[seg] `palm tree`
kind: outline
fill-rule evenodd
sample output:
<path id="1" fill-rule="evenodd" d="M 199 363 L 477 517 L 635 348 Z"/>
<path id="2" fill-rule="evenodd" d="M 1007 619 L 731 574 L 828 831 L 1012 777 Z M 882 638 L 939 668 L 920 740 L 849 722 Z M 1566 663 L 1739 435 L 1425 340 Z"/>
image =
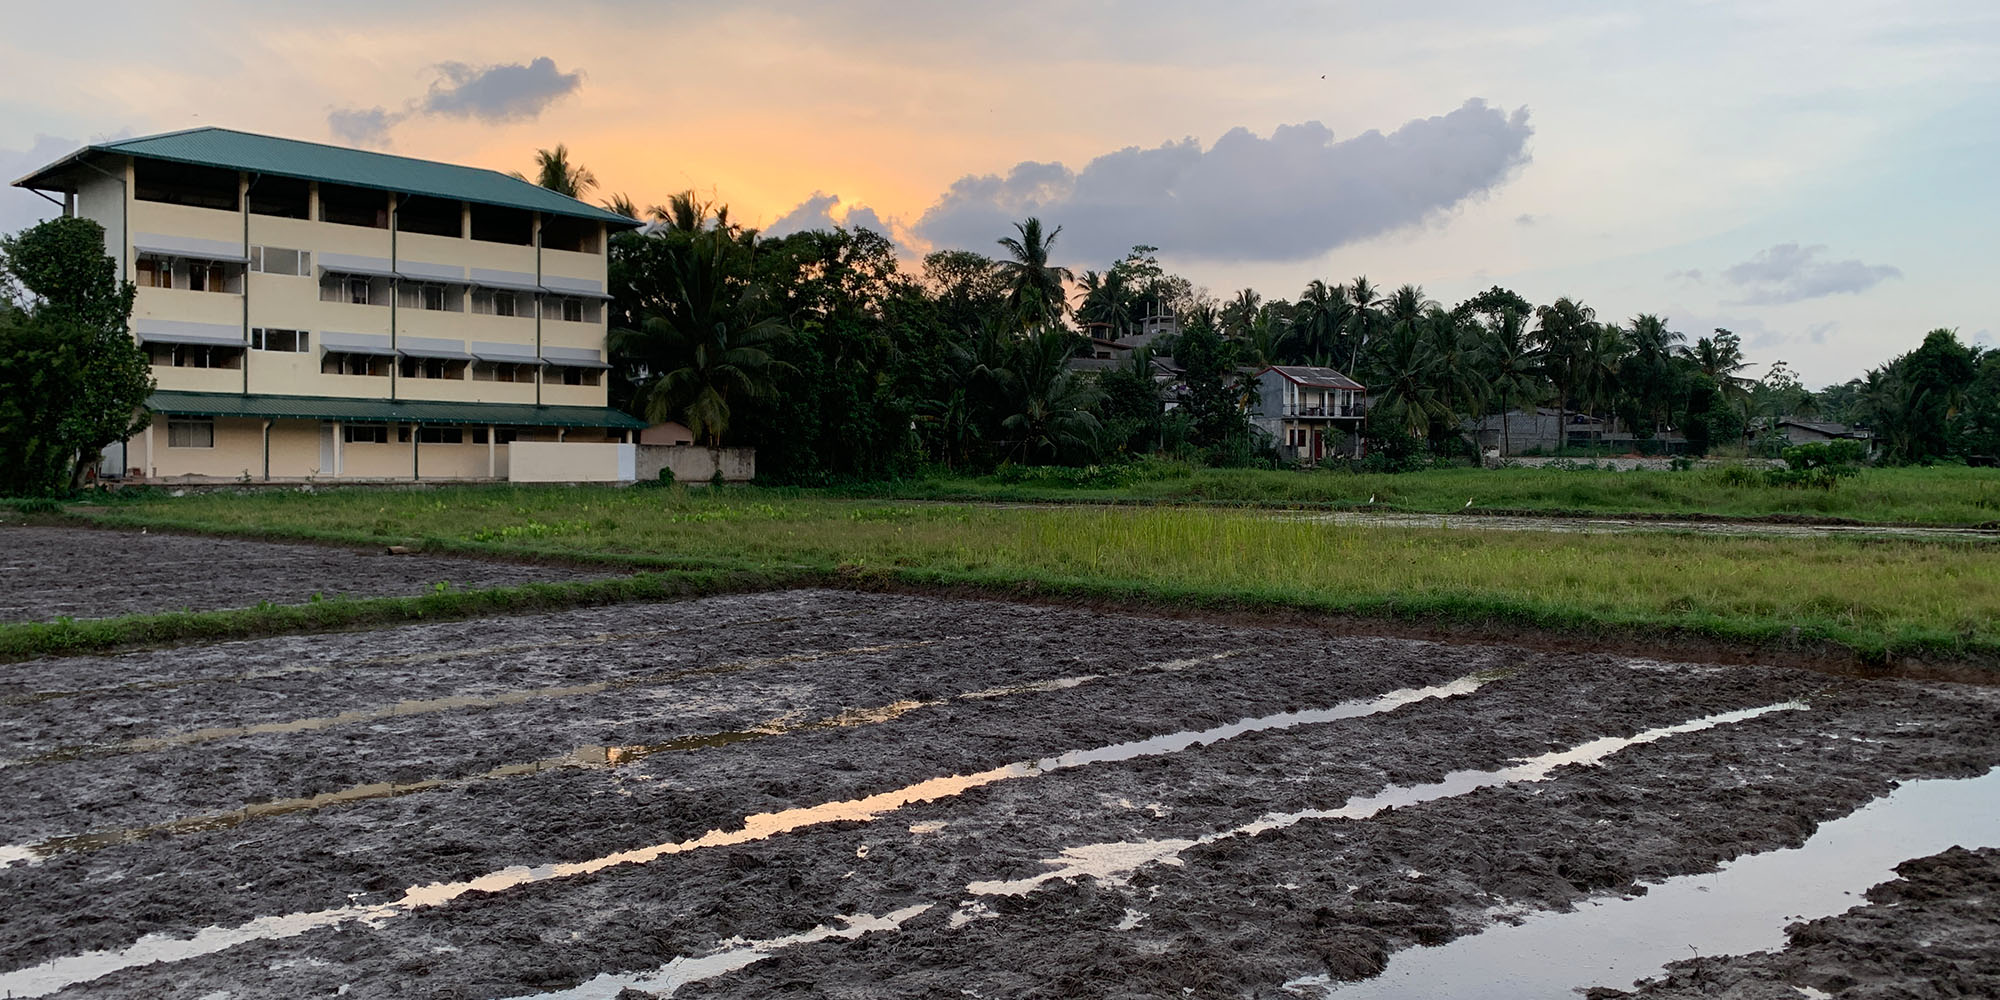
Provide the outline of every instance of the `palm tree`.
<path id="1" fill-rule="evenodd" d="M 1252 324 L 1257 317 L 1262 303 L 1262 296 L 1252 288 L 1245 288 L 1238 291 L 1220 311 L 1221 331 L 1225 336 L 1242 339 L 1248 336 Z"/>
<path id="2" fill-rule="evenodd" d="M 1065 284 L 1074 279 L 1070 269 L 1050 264 L 1050 250 L 1062 230 L 1060 226 L 1044 234 L 1041 219 L 1032 217 L 1014 224 L 1019 237 L 1004 237 L 996 242 L 1008 251 L 1012 259 L 996 261 L 994 269 L 1008 291 L 1008 300 L 1023 328 L 1048 328 L 1058 326 L 1066 309 Z"/>
<path id="3" fill-rule="evenodd" d="M 1611 407 L 1620 389 L 1621 364 L 1628 350 L 1622 331 L 1615 323 L 1594 324 L 1577 357 L 1576 376 L 1580 396 L 1585 405 L 1599 420 L 1598 443 L 1602 444 L 1604 421 L 1609 420 Z"/>
<path id="4" fill-rule="evenodd" d="M 571 163 L 565 144 L 559 144 L 553 149 L 538 149 L 535 157 L 537 174 L 532 183 L 570 197 L 579 199 L 598 184 L 594 174 L 586 168 Z M 512 172 L 511 176 L 524 180 L 530 179 L 518 172 Z"/>
<path id="5" fill-rule="evenodd" d="M 1684 336 L 1667 328 L 1665 319 L 1653 314 L 1640 314 L 1629 322 L 1630 357 L 1625 370 L 1625 387 L 1648 423 L 1648 433 L 1665 422 L 1671 396 L 1673 379 L 1672 360 Z"/>
<path id="6" fill-rule="evenodd" d="M 1404 323 L 1396 326 L 1378 344 L 1378 349 L 1370 354 L 1371 366 L 1367 383 L 1372 395 L 1371 412 L 1394 422 L 1400 430 L 1412 438 L 1427 438 L 1433 421 L 1449 420 L 1450 406 L 1440 389 L 1439 362 L 1420 324 Z"/>
<path id="7" fill-rule="evenodd" d="M 1478 369 L 1479 349 L 1478 326 L 1467 314 L 1451 312 L 1434 303 L 1421 316 L 1416 325 L 1424 334 L 1432 361 L 1437 390 L 1446 413 L 1442 429 L 1448 434 L 1456 434 L 1467 414 L 1479 412 L 1483 407 L 1488 388 Z"/>
<path id="8" fill-rule="evenodd" d="M 1429 309 L 1436 307 L 1437 303 L 1427 298 L 1420 286 L 1405 284 L 1392 293 L 1386 301 L 1384 309 L 1391 327 L 1416 324 Z"/>
<path id="9" fill-rule="evenodd" d="M 1679 356 L 1714 381 L 1723 396 L 1736 404 L 1747 413 L 1753 380 L 1737 374 L 1749 366 L 1741 354 L 1740 341 L 1730 330 L 1717 328 L 1714 337 L 1698 339 L 1693 348 L 1682 347 L 1678 352 Z"/>
<path id="10" fill-rule="evenodd" d="M 1002 429 L 1015 437 L 1017 455 L 1030 460 L 1059 461 L 1063 456 L 1094 452 L 1101 424 L 1090 411 L 1102 395 L 1094 385 L 1066 367 L 1077 338 L 1068 332 L 1046 328 L 1032 334 L 1016 351 L 1007 380 L 1013 395 L 1013 412 L 1001 420 Z"/>
<path id="11" fill-rule="evenodd" d="M 612 196 L 601 204 L 605 209 L 612 212 L 635 220 L 639 218 L 638 210 L 628 195 L 621 193 Z"/>
<path id="12" fill-rule="evenodd" d="M 1544 366 L 1555 388 L 1555 400 L 1560 432 L 1566 440 L 1567 404 L 1576 386 L 1577 358 L 1589 336 L 1595 320 L 1595 310 L 1564 296 L 1551 305 L 1539 307 L 1536 311 L 1537 321 L 1536 337 L 1544 352 Z"/>
<path id="13" fill-rule="evenodd" d="M 1350 372 L 1360 369 L 1360 356 L 1371 341 L 1377 338 L 1387 326 L 1379 310 L 1383 302 L 1379 289 L 1368 281 L 1365 276 L 1359 276 L 1348 286 L 1346 296 L 1352 310 L 1349 316 L 1350 335 L 1352 339 L 1349 367 Z"/>
<path id="14" fill-rule="evenodd" d="M 1509 415 L 1513 409 L 1536 405 L 1544 391 L 1542 351 L 1527 334 L 1527 315 L 1509 307 L 1502 309 L 1499 320 L 1486 329 L 1483 339 L 1483 356 L 1488 377 L 1490 398 L 1500 407 L 1502 419 L 1501 452 L 1504 457 L 1508 454 L 1510 435 Z"/>
<path id="15" fill-rule="evenodd" d="M 1303 292 L 1295 308 L 1285 350 L 1305 363 L 1326 367 L 1335 367 L 1350 312 L 1343 288 L 1314 279 Z"/>
<path id="16" fill-rule="evenodd" d="M 647 211 L 647 215 L 656 222 L 672 230 L 680 232 L 700 232 L 712 222 L 714 229 L 734 236 L 743 235 L 742 227 L 730 221 L 728 205 L 700 199 L 692 189 L 671 195 L 666 203 L 653 205 Z"/>
<path id="17" fill-rule="evenodd" d="M 732 421 L 734 404 L 744 399 L 767 399 L 775 393 L 776 377 L 792 367 L 773 356 L 772 349 L 790 334 L 788 327 L 764 308 L 762 288 L 732 280 L 730 262 L 732 242 L 726 234 L 709 232 L 690 241 L 684 253 L 668 254 L 662 311 L 646 319 L 639 330 L 614 330 L 613 347 L 629 364 L 657 375 L 640 383 L 635 398 L 649 421 L 657 423 L 679 418 L 698 439 L 718 448 Z"/>

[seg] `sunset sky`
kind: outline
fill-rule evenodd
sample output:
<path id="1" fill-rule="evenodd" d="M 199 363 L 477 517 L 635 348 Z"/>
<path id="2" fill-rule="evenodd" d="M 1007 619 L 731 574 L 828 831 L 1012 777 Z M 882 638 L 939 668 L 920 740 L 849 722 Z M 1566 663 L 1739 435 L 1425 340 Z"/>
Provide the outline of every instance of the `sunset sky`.
<path id="1" fill-rule="evenodd" d="M 0 169 L 10 181 L 88 141 L 210 124 L 503 169 L 528 169 L 534 149 L 561 142 L 613 192 L 646 206 L 690 186 L 731 205 L 733 216 L 776 232 L 835 221 L 887 229 L 912 255 L 947 245 L 986 251 L 1030 213 L 1064 229 L 1056 247 L 1064 264 L 1101 269 L 1135 242 L 1159 245 L 1164 263 L 1221 298 L 1244 286 L 1291 298 L 1312 278 L 1418 284 L 1448 304 L 1497 282 L 1539 303 L 1570 294 L 1612 319 L 1654 311 L 1691 337 L 1723 325 L 1741 334 L 1753 361 L 1786 360 L 1814 386 L 1856 376 L 1943 325 L 1988 348 L 2000 331 L 2000 297 L 1990 292 L 2000 211 L 2000 6 L 1989 1 L 1907 2 L 1276 4 L 948 4 L 420 3 L 348 0 L 334 7 L 185 1 L 173 4 L 23 5 L 0 43 Z M 0 197 L 0 228 L 11 230 L 42 215 L 49 204 L 12 188 Z"/>

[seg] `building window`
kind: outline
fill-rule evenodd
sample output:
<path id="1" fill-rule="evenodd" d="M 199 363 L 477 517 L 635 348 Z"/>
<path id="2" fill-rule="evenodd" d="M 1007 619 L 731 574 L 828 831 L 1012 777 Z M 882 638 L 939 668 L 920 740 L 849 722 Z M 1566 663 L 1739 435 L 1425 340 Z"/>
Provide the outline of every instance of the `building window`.
<path id="1" fill-rule="evenodd" d="M 373 443 L 384 444 L 388 443 L 388 425 L 379 423 L 349 423 L 342 426 L 343 442 L 348 443 Z"/>
<path id="2" fill-rule="evenodd" d="M 185 344 L 174 344 L 151 342 L 146 345 L 151 365 L 159 367 L 240 369 L 244 348 L 240 346 Z"/>
<path id="3" fill-rule="evenodd" d="M 546 249 L 592 254 L 600 253 L 599 239 L 600 223 L 562 216 L 545 216 L 541 230 L 541 244 Z"/>
<path id="4" fill-rule="evenodd" d="M 386 305 L 389 300 L 389 280 L 385 278 L 372 278 L 364 276 L 335 274 L 323 278 L 320 285 L 320 301 L 369 305 Z"/>
<path id="5" fill-rule="evenodd" d="M 482 288 L 474 288 L 471 293 L 472 305 L 471 311 L 476 314 L 512 317 L 517 315 L 518 302 L 516 293 L 511 291 Z"/>
<path id="6" fill-rule="evenodd" d="M 135 200 L 231 211 L 239 209 L 239 176 L 237 171 L 139 158 L 134 164 L 135 180 L 133 194 Z"/>
<path id="7" fill-rule="evenodd" d="M 463 379 L 467 362 L 447 359 L 407 357 L 401 358 L 401 373 L 404 378 L 417 379 Z"/>
<path id="8" fill-rule="evenodd" d="M 532 382 L 534 379 L 532 366 L 512 363 L 476 362 L 471 365 L 471 378 L 475 381 L 510 383 L 523 382 Z"/>
<path id="9" fill-rule="evenodd" d="M 455 287 L 434 283 L 422 283 L 406 281 L 399 285 L 398 303 L 401 307 L 435 311 L 461 311 L 459 290 Z"/>
<path id="10" fill-rule="evenodd" d="M 396 228 L 401 232 L 456 238 L 464 236 L 464 207 L 462 202 L 456 200 L 446 201 L 431 197 L 410 196 L 402 199 L 396 210 Z"/>
<path id="11" fill-rule="evenodd" d="M 234 294 L 242 292 L 242 265 L 192 258 L 173 257 L 155 254 L 141 254 L 135 262 L 136 282 L 140 287 L 173 288 L 196 291 L 208 291 Z"/>
<path id="12" fill-rule="evenodd" d="M 142 256 L 136 261 L 137 277 L 136 284 L 140 287 L 172 288 L 171 275 L 171 262 L 161 258 Z"/>
<path id="13" fill-rule="evenodd" d="M 320 221 L 331 223 L 385 229 L 389 227 L 388 196 L 384 191 L 322 183 L 320 187 Z"/>
<path id="14" fill-rule="evenodd" d="M 310 182 L 301 179 L 263 175 L 253 179 L 248 192 L 248 208 L 252 214 L 299 219 L 308 219 L 310 204 Z"/>
<path id="15" fill-rule="evenodd" d="M 278 329 L 253 328 L 251 335 L 251 346 L 253 350 L 282 352 L 303 353 L 309 351 L 309 333 L 305 331 Z"/>
<path id="16" fill-rule="evenodd" d="M 555 366 L 559 376 L 560 384 L 571 386 L 596 386 L 601 384 L 602 371 L 596 368 L 569 366 Z"/>
<path id="17" fill-rule="evenodd" d="M 548 296 L 543 299 L 542 314 L 544 319 L 574 322 L 598 322 L 600 313 L 600 301 L 594 298 L 588 299 L 572 296 Z"/>
<path id="18" fill-rule="evenodd" d="M 167 445 L 171 448 L 214 448 L 214 419 L 197 418 L 187 419 L 174 418 L 168 421 Z"/>
<path id="19" fill-rule="evenodd" d="M 391 371 L 391 359 L 386 356 L 335 352 L 330 350 L 322 360 L 322 374 L 388 377 Z"/>
<path id="20" fill-rule="evenodd" d="M 252 246 L 250 250 L 250 260 L 249 269 L 254 272 L 293 276 L 309 276 L 311 272 L 310 251 L 298 250 L 278 247 Z"/>

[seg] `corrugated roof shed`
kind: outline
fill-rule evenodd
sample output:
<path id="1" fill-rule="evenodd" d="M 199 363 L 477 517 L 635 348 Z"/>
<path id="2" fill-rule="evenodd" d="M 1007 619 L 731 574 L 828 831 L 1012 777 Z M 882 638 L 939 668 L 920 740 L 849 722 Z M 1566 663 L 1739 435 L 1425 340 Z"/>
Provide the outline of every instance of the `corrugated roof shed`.
<path id="1" fill-rule="evenodd" d="M 67 191 L 73 187 L 62 169 L 89 153 L 124 155 L 468 201 L 591 220 L 630 228 L 639 222 L 497 171 L 211 127 L 92 144 L 16 182 L 14 186 Z"/>

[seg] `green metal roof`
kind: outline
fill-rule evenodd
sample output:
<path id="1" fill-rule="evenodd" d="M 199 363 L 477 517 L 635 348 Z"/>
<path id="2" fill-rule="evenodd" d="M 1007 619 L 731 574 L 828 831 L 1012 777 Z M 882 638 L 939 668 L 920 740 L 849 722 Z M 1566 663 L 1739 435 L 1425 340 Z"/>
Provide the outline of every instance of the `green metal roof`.
<path id="1" fill-rule="evenodd" d="M 586 219 L 618 226 L 638 226 L 637 221 L 496 171 L 211 127 L 92 144 L 16 182 L 15 186 L 67 191 L 53 175 L 90 152 L 125 155 L 453 199 Z"/>
<path id="2" fill-rule="evenodd" d="M 257 394 L 206 393 L 160 390 L 148 397 L 147 408 L 157 413 L 176 415 L 434 424 L 499 425 L 641 429 L 648 424 L 620 411 L 606 407 L 354 398 Z"/>

